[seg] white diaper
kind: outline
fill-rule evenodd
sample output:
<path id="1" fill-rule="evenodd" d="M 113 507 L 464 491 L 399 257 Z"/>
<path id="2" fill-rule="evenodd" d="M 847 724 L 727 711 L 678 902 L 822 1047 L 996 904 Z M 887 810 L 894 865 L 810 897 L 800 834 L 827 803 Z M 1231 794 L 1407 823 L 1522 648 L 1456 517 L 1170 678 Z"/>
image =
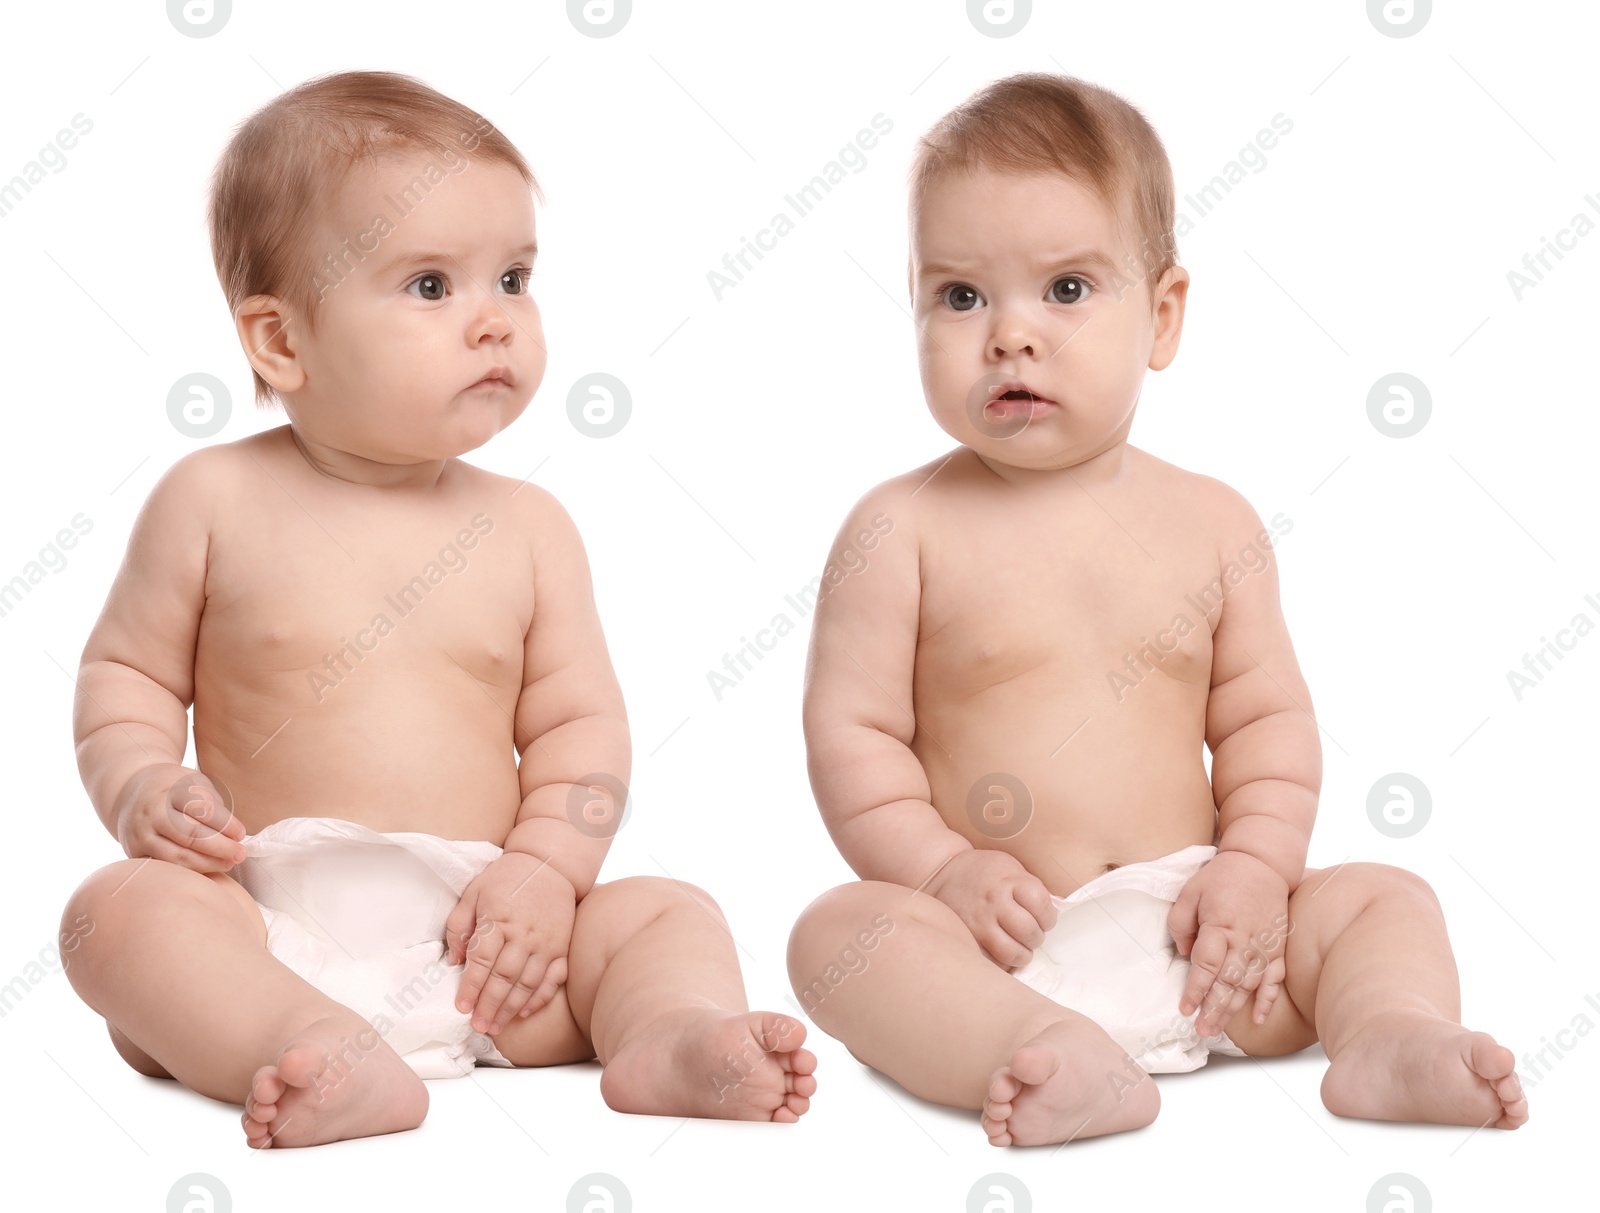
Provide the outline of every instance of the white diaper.
<path id="1" fill-rule="evenodd" d="M 472 1031 L 469 1015 L 454 1009 L 464 965 L 445 964 L 444 923 L 470 881 L 503 851 L 488 841 L 450 840 L 419 832 L 381 833 L 339 818 L 295 818 L 281 820 L 242 841 L 248 856 L 232 873 L 257 903 L 265 920 L 269 953 L 321 991 L 366 1018 L 389 1045 L 424 1079 L 466 1076 L 476 1064 L 511 1066 L 487 1034 Z"/>
<path id="2" fill-rule="evenodd" d="M 1025 985 L 1097 1022 L 1147 1073 L 1187 1072 L 1205 1065 L 1209 1051 L 1237 1057 L 1246 1056 L 1225 1034 L 1202 1039 L 1194 1025 L 1195 1013 L 1183 1017 L 1178 1009 L 1191 962 L 1178 954 L 1167 926 L 1167 915 L 1185 883 L 1217 853 L 1214 845 L 1194 845 L 1157 859 L 1123 866 L 1102 874 L 1065 897 L 1051 897 L 1058 912 L 1056 923 L 1028 963 L 1012 971 Z"/>

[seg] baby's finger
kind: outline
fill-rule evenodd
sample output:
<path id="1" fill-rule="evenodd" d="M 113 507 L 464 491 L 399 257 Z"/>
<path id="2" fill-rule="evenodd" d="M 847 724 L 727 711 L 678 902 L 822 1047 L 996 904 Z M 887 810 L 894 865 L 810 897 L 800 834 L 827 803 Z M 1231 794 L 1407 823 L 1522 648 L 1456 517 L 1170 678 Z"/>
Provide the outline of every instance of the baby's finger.
<path id="1" fill-rule="evenodd" d="M 1020 945 L 997 921 L 985 925 L 975 935 L 977 941 L 989 957 L 1002 967 L 1022 966 L 1031 959 L 1032 951 Z"/>
<path id="2" fill-rule="evenodd" d="M 227 872 L 232 865 L 228 861 L 189 847 L 158 834 L 147 848 L 150 858 L 162 860 L 204 874 Z"/>
<path id="3" fill-rule="evenodd" d="M 244 826 L 232 813 L 231 795 L 214 781 L 203 775 L 178 780 L 171 787 L 169 798 L 179 832 L 188 838 L 203 830 L 215 831 L 237 841 L 242 840 L 246 832 Z"/>
<path id="4" fill-rule="evenodd" d="M 524 985 L 524 975 L 534 959 L 513 943 L 508 942 L 501 950 L 487 979 L 473 1014 L 474 1031 L 493 1031 L 513 1017 L 537 987 L 543 976 L 543 964 L 539 965 L 538 980 Z"/>
<path id="5" fill-rule="evenodd" d="M 1249 999 L 1251 992 L 1238 988 L 1220 979 L 1214 983 L 1196 1020 L 1197 1031 L 1203 1036 L 1214 1036 L 1224 1032 L 1227 1024 Z"/>
<path id="6" fill-rule="evenodd" d="M 997 916 L 997 921 L 1003 930 L 1021 947 L 1030 953 L 1044 942 L 1045 935 L 1033 913 L 1017 903 L 1002 904 Z"/>
<path id="7" fill-rule="evenodd" d="M 1203 924 L 1199 930 L 1189 956 L 1190 966 L 1179 1008 L 1181 1014 L 1187 1015 L 1199 1008 L 1218 975 L 1227 954 L 1227 939 L 1220 929 Z"/>
<path id="8" fill-rule="evenodd" d="M 1190 956 L 1198 932 L 1198 894 L 1190 891 L 1190 886 L 1185 885 L 1169 911 L 1167 922 L 1168 930 L 1173 938 L 1175 948 L 1179 956 Z"/>
<path id="9" fill-rule="evenodd" d="M 481 994 L 492 972 L 492 966 L 499 952 L 499 941 L 484 942 L 480 933 L 474 932 L 464 954 L 464 968 L 456 1002 L 457 1009 L 463 1012 L 473 1012 L 478 1004 Z"/>
<path id="10" fill-rule="evenodd" d="M 1018 882 L 1014 890 L 1014 898 L 1035 920 L 1042 931 L 1048 931 L 1054 926 L 1057 918 L 1057 909 L 1049 891 L 1043 883 L 1035 878 Z"/>
<path id="11" fill-rule="evenodd" d="M 546 970 L 544 982 L 520 1013 L 521 1017 L 525 1018 L 535 1013 L 551 1002 L 567 980 L 567 957 L 557 957 Z"/>
<path id="12" fill-rule="evenodd" d="M 531 955 L 520 976 L 491 1020 L 490 1033 L 497 1032 L 513 1020 L 537 1010 L 548 1003 L 554 996 L 556 985 L 549 977 L 554 966 L 543 964 L 538 956 Z"/>
<path id="13" fill-rule="evenodd" d="M 476 891 L 470 884 L 446 919 L 444 927 L 447 964 L 463 964 L 476 923 Z"/>
<path id="14" fill-rule="evenodd" d="M 1255 1023 L 1264 1023 L 1271 1008 L 1281 991 L 1286 972 L 1286 962 L 1280 955 L 1269 964 L 1256 993 L 1253 1014 Z"/>

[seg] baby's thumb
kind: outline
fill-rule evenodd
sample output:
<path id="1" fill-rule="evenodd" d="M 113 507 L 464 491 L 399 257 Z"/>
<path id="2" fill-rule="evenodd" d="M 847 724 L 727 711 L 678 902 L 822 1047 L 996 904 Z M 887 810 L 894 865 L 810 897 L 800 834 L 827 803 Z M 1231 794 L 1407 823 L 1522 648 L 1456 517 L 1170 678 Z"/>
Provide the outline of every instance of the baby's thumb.
<path id="1" fill-rule="evenodd" d="M 1197 936 L 1198 925 L 1197 906 L 1198 897 L 1192 897 L 1185 890 L 1175 902 L 1169 912 L 1167 925 L 1177 951 L 1180 956 L 1188 957 Z"/>
<path id="2" fill-rule="evenodd" d="M 475 923 L 475 894 L 470 889 L 461 899 L 446 919 L 445 926 L 446 957 L 447 963 L 454 964 L 464 963 L 466 946 Z"/>

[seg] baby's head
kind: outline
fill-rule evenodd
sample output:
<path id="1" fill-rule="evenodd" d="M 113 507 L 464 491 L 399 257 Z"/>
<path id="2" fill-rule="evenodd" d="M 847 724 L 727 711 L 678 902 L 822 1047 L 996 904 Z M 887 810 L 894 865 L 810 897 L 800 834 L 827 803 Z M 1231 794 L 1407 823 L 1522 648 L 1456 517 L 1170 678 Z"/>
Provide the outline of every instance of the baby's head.
<path id="1" fill-rule="evenodd" d="M 522 413 L 543 376 L 546 360 L 540 316 L 527 287 L 535 252 L 534 177 L 515 146 L 483 117 L 404 74 L 359 71 L 316 78 L 293 88 L 251 115 L 236 131 L 213 173 L 208 214 L 213 259 L 242 343 L 253 367 L 257 405 L 282 404 L 301 439 L 382 463 L 405 464 L 449 458 L 481 445 Z M 498 368 L 504 379 L 473 386 Z"/>
<path id="2" fill-rule="evenodd" d="M 910 181 L 911 285 L 922 381 L 930 409 L 940 426 L 990 464 L 1033 470 L 1073 467 L 1125 442 L 1146 368 L 1163 369 L 1176 352 L 1189 274 L 1176 264 L 1173 175 L 1160 138 L 1134 107 L 1105 89 L 1065 76 L 1029 72 L 992 83 L 942 119 L 918 143 Z"/>

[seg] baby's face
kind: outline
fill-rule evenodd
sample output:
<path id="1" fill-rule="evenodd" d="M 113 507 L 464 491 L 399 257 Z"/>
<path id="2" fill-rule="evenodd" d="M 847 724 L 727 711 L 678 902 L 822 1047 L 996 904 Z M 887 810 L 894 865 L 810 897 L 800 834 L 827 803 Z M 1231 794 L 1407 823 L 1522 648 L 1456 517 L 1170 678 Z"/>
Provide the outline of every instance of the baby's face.
<path id="1" fill-rule="evenodd" d="M 1175 352 L 1188 274 L 1176 266 L 1160 284 L 1141 280 L 1143 263 L 1115 222 L 1114 215 L 1091 190 L 1064 176 L 1003 174 L 981 169 L 950 174 L 932 184 L 917 213 L 912 234 L 912 280 L 922 383 L 931 412 L 942 429 L 990 463 L 1037 470 L 1071 467 L 1111 448 L 1127 438 L 1146 367 L 1164 367 Z M 1152 315 L 1152 297 L 1166 300 Z"/>
<path id="2" fill-rule="evenodd" d="M 477 159 L 454 159 L 453 167 L 423 152 L 358 167 L 347 180 L 334 216 L 323 225 L 312 248 L 342 255 L 353 268 L 340 279 L 325 271 L 316 333 L 299 332 L 296 347 L 305 381 L 285 406 L 305 437 L 386 464 L 450 458 L 481 446 L 522 414 L 540 382 L 547 363 L 543 332 L 528 280 L 535 256 L 535 221 L 530 188 L 513 168 Z M 505 373 L 503 381 L 478 384 L 497 367 Z M 444 180 L 427 181 L 429 164 Z M 358 264 L 345 243 L 365 254 Z M 430 186 L 424 195 L 413 179 L 419 177 Z"/>

